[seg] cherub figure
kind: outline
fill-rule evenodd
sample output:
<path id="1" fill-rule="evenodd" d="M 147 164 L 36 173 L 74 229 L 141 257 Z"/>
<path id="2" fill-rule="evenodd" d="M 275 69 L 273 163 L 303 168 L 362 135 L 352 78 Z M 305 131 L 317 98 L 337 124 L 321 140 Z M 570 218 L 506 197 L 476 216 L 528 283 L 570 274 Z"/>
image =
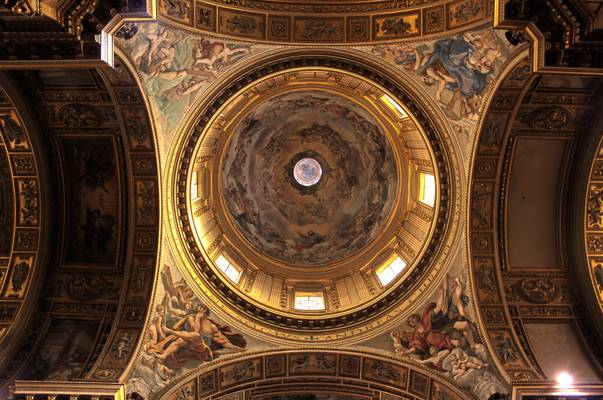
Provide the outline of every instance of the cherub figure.
<path id="1" fill-rule="evenodd" d="M 217 71 L 219 63 L 228 63 L 231 57 L 238 54 L 250 53 L 251 51 L 249 47 L 239 47 L 231 48 L 222 42 L 206 40 L 196 41 L 193 51 L 193 56 L 194 62 L 189 71 L 205 70 Z"/>

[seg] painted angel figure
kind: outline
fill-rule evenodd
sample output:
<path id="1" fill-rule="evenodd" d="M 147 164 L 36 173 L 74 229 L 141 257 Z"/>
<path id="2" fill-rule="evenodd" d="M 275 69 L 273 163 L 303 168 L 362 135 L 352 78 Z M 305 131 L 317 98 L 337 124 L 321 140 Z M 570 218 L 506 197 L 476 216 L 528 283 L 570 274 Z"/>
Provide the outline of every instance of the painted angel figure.
<path id="1" fill-rule="evenodd" d="M 164 270 L 161 274 L 161 279 L 166 292 L 162 303 L 165 308 L 167 316 L 180 318 L 193 313 L 193 308 L 194 294 L 183 279 L 175 283 L 169 266 L 165 266 Z"/>
<path id="2" fill-rule="evenodd" d="M 203 362 L 212 360 L 221 354 L 243 351 L 247 345 L 246 341 L 241 334 L 233 333 L 228 326 L 224 326 L 214 321 L 209 318 L 209 310 L 204 304 L 197 304 L 194 314 L 188 315 L 170 327 L 163 325 L 162 330 L 166 336 L 156 343 L 149 346 L 147 351 L 156 357 L 170 369 L 180 369 L 187 360 L 195 360 Z"/>
<path id="3" fill-rule="evenodd" d="M 454 352 L 450 355 L 451 373 L 454 379 L 458 379 L 463 376 L 469 373 L 473 369 L 478 369 L 487 368 L 488 364 L 476 357 L 468 355 L 466 352 L 461 351 L 459 352 Z"/>
<path id="4" fill-rule="evenodd" d="M 223 42 L 213 41 L 204 39 L 196 42 L 193 51 L 193 63 L 188 72 L 194 75 L 208 70 L 216 73 L 219 70 L 221 65 L 228 64 L 234 56 L 251 53 L 251 49 L 247 46 L 242 46 L 230 47 Z"/>
<path id="5" fill-rule="evenodd" d="M 462 290 L 462 285 L 459 279 L 455 278 L 452 282 L 452 289 L 451 291 L 448 275 L 439 290 L 437 302 L 428 303 L 424 308 L 422 315 L 412 314 L 407 320 L 407 324 L 410 330 L 406 332 L 406 336 L 399 330 L 392 331 L 390 335 L 394 344 L 394 351 L 399 354 L 427 359 L 436 355 L 443 350 L 451 350 L 461 347 L 468 347 L 472 349 L 476 349 L 482 346 L 475 340 L 474 327 L 467 314 L 465 307 L 467 303 L 467 299 Z"/>
<path id="6" fill-rule="evenodd" d="M 186 70 L 173 70 L 173 62 L 176 55 L 175 45 L 180 41 L 173 32 L 166 28 L 157 28 L 144 32 L 144 43 L 137 42 L 132 54 L 132 58 L 141 71 L 153 77 L 160 77 L 164 79 L 175 79 L 180 78 L 186 75 Z"/>
<path id="7" fill-rule="evenodd" d="M 475 36 L 456 36 L 458 37 L 438 40 L 433 47 L 433 51 L 426 53 L 420 63 L 417 73 L 423 77 L 423 81 L 429 85 L 437 84 L 435 96 L 437 101 L 441 102 L 447 111 L 452 113 L 458 103 L 460 108 L 459 118 L 468 117 L 475 114 L 479 106 L 481 95 L 493 71 L 492 65 L 494 61 L 492 57 L 496 58 L 496 49 L 492 40 L 478 42 Z M 452 98 L 447 102 L 442 101 L 442 96 L 445 90 L 452 92 Z M 483 49 L 486 55 L 485 60 L 481 59 Z M 486 46 L 492 47 L 492 50 L 486 50 Z M 476 47 L 474 43 L 478 43 L 480 47 Z"/>

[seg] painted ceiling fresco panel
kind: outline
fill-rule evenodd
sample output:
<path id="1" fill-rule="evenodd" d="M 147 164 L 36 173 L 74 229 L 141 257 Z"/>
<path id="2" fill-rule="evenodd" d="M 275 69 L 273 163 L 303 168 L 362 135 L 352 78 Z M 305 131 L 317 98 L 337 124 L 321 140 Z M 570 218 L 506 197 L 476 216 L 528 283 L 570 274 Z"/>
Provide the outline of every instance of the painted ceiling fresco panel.
<path id="1" fill-rule="evenodd" d="M 64 262 L 69 263 L 99 263 L 107 265 L 115 265 L 118 248 L 120 227 L 120 200 L 119 173 L 113 140 L 109 137 L 88 139 L 62 138 L 59 144 L 63 158 L 67 198 L 65 203 L 72 205 L 67 209 L 65 237 Z"/>
<path id="2" fill-rule="evenodd" d="M 219 40 L 190 36 L 167 27 L 144 23 L 135 25 L 132 29 L 136 34 L 118 37 L 119 43 L 123 47 L 142 76 L 145 92 L 152 100 L 158 115 L 158 129 L 161 134 L 172 134 L 184 112 L 199 93 L 218 77 L 218 75 L 239 59 L 252 52 L 253 48 L 250 44 L 230 43 Z"/>
<path id="3" fill-rule="evenodd" d="M 217 10 L 216 6 L 210 4 L 206 4 L 202 2 L 197 2 L 196 7 L 195 23 L 195 27 L 202 30 L 211 31 L 216 31 L 216 18 Z"/>
<path id="4" fill-rule="evenodd" d="M 330 43 L 343 42 L 345 29 L 344 18 L 340 17 L 326 17 L 316 18 L 294 17 L 293 30 L 294 28 L 293 36 L 296 41 L 303 42 L 315 42 Z"/>
<path id="5" fill-rule="evenodd" d="M 223 323 L 209 311 L 209 307 L 198 298 L 181 276 L 177 268 L 165 265 L 160 274 L 160 283 L 150 325 L 143 340 L 140 361 L 130 379 L 131 390 L 136 391 L 146 397 L 151 393 L 159 391 L 179 376 L 201 365 L 227 355 L 232 355 L 244 352 L 251 346 L 257 346 L 257 342 L 249 339 Z M 225 379 L 227 385 L 238 378 L 251 377 L 257 378 L 257 374 L 263 374 L 263 369 L 252 359 L 249 364 L 243 364 L 221 372 L 220 377 Z M 200 395 L 219 389 L 213 375 L 200 377 L 199 385 Z M 187 340 L 177 340 L 184 337 Z"/>
<path id="6" fill-rule="evenodd" d="M 80 377 L 90 355 L 93 351 L 100 325 L 100 321 L 89 321 L 62 319 L 53 319 L 45 334 L 42 344 L 26 371 L 23 379 L 46 380 L 67 380 Z"/>
<path id="7" fill-rule="evenodd" d="M 159 13 L 175 21 L 182 23 L 186 25 L 192 25 L 192 17 L 193 9 L 192 0 L 159 0 L 158 3 L 158 7 Z"/>
<path id="8" fill-rule="evenodd" d="M 232 34 L 253 39 L 264 39 L 265 35 L 265 16 L 262 14 L 257 14 L 238 11 L 225 9 L 222 9 L 218 17 L 218 32 L 225 34 Z"/>
<path id="9" fill-rule="evenodd" d="M 456 384 L 479 398 L 487 398 L 494 392 L 502 393 L 506 390 L 499 377 L 486 347 L 485 341 L 476 328 L 476 319 L 472 312 L 473 307 L 467 280 L 461 260 L 463 258 L 457 255 L 457 264 L 451 268 L 451 274 L 447 275 L 434 294 L 403 321 L 396 325 L 388 334 L 379 336 L 364 343 L 362 345 L 380 349 L 386 349 L 401 359 L 413 361 L 453 380 Z M 410 390 L 425 392 L 423 383 L 412 383 L 416 380 L 414 371 L 410 378 Z M 434 397 L 433 386 L 428 394 Z M 459 275 L 453 275 L 454 271 L 458 271 Z"/>
<path id="10" fill-rule="evenodd" d="M 398 174 L 391 146 L 376 120 L 359 106 L 341 97 L 318 91 L 298 91 L 271 99 L 254 110 L 235 131 L 222 163 L 222 185 L 226 194 L 225 201 L 231 216 L 247 240 L 259 250 L 288 263 L 309 265 L 326 263 L 345 258 L 366 246 L 380 233 L 391 211 L 396 190 Z M 324 170 L 316 187 L 297 189 L 290 181 L 288 164 L 304 157 L 315 157 Z M 283 114 L 272 116 L 275 109 Z M 255 174 L 258 169 L 268 173 Z M 383 154 L 378 160 L 373 154 Z M 299 149 L 312 149 L 301 153 Z"/>
<path id="11" fill-rule="evenodd" d="M 483 4 L 484 0 L 468 0 L 464 1 L 460 1 L 452 2 L 447 4 L 448 23 L 447 24 L 448 28 L 454 28 L 466 25 L 478 20 L 483 16 L 485 12 Z"/>
<path id="12" fill-rule="evenodd" d="M 488 28 L 453 36 L 419 42 L 408 42 L 357 48 L 394 66 L 406 79 L 411 79 L 425 91 L 448 119 L 459 139 L 468 148 L 478 124 L 483 103 L 502 67 L 512 54 L 510 48 L 499 34 Z M 229 69 L 267 50 L 267 46 L 206 38 L 150 24 L 138 24 L 136 34 L 119 38 L 119 46 L 125 50 L 141 74 L 145 91 L 157 113 L 157 121 L 163 149 L 175 139 L 175 130 L 190 105 L 202 98 L 211 84 Z M 468 332 L 476 332 L 466 275 L 457 270 L 416 312 L 419 316 L 414 328 L 405 322 L 379 340 L 387 345 L 371 343 L 371 346 L 428 367 L 435 373 L 447 376 L 459 386 L 479 397 L 488 397 L 492 392 L 506 390 L 496 375 L 479 334 L 472 336 Z M 155 392 L 168 386 L 174 379 L 210 360 L 207 356 L 190 359 L 179 365 L 172 364 L 171 358 L 191 351 L 185 346 L 167 351 L 169 344 L 161 345 L 161 324 L 166 325 L 165 337 L 177 337 L 179 331 L 174 328 L 178 313 L 185 313 L 186 303 L 178 300 L 178 291 L 188 298 L 198 301 L 174 267 L 164 267 L 149 334 L 145 339 L 140 360 L 130 382 L 138 389 Z M 294 364 L 289 354 L 286 368 L 275 358 L 273 370 L 266 367 L 265 373 L 277 377 L 286 370 L 291 374 L 335 374 L 346 370 L 346 376 L 353 377 L 360 373 L 375 383 L 395 381 L 405 387 L 410 384 L 414 393 L 439 398 L 456 398 L 455 394 L 442 387 L 435 387 L 421 375 L 409 374 L 407 370 L 388 370 L 386 363 L 353 364 L 352 357 L 346 365 L 333 363 L 327 358 L 294 356 Z M 366 20 L 359 16 L 353 25 L 350 19 L 326 18 L 319 21 L 300 18 L 267 19 L 265 30 L 269 37 L 293 35 L 296 40 L 342 41 L 353 33 L 359 40 L 366 35 Z M 447 8 L 432 7 L 430 17 L 425 12 L 409 23 L 412 29 L 429 29 L 433 32 L 441 31 L 444 20 L 459 26 L 486 12 L 481 1 L 466 1 Z M 437 302 L 441 291 L 450 310 L 443 314 L 442 320 L 433 322 L 429 338 L 416 337 L 416 347 L 410 346 L 408 338 L 423 321 L 420 314 Z M 194 18 L 208 30 L 227 29 L 249 29 L 240 21 L 226 28 L 226 21 L 218 22 L 216 11 L 208 5 L 203 13 Z M 496 154 L 504 128 L 505 113 L 500 113 L 496 128 L 483 149 Z M 199 380 L 200 393 L 214 393 L 218 386 L 218 377 L 208 373 Z M 259 370 L 252 361 L 232 373 L 238 376 L 257 375 Z M 234 355 L 256 345 L 251 337 L 243 334 L 247 345 L 231 349 Z M 476 245 L 485 245 L 484 253 L 494 245 L 488 235 Z M 484 178 L 489 178 L 497 164 L 482 167 Z M 489 293 L 487 284 L 479 296 L 498 297 L 498 293 Z M 218 327 L 224 325 L 210 316 L 209 320 Z M 384 28 L 381 22 L 378 35 L 388 34 Z M 214 358 L 230 352 L 226 351 L 214 353 Z M 172 274 L 172 285 L 167 279 L 166 274 Z M 484 197 L 490 202 L 493 194 L 489 193 Z M 405 35 L 391 30 L 390 35 Z M 195 331 L 188 326 L 183 331 Z M 175 265 L 169 259 L 166 265 Z M 464 325 L 460 316 L 464 312 Z M 413 13 L 403 13 L 402 18 Z"/>

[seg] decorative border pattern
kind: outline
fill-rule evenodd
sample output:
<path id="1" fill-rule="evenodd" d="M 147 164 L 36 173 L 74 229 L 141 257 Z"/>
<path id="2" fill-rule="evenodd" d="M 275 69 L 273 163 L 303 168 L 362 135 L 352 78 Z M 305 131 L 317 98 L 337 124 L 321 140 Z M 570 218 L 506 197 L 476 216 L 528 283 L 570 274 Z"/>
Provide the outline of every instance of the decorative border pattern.
<path id="1" fill-rule="evenodd" d="M 391 3 L 384 3 L 379 6 L 368 3 L 360 4 L 304 4 L 268 2 L 259 1 L 242 3 L 183 0 L 171 1 L 159 0 L 158 5 L 159 19 L 164 22 L 186 26 L 205 33 L 214 33 L 233 38 L 265 42 L 310 44 L 315 43 L 333 44 L 362 43 L 410 38 L 481 25 L 489 21 L 493 14 L 492 0 L 432 1 L 398 3 L 392 7 Z"/>
<path id="2" fill-rule="evenodd" d="M 591 164 L 586 189 L 584 204 L 584 234 L 582 238 L 584 250 L 587 262 L 586 269 L 590 278 L 591 286 L 601 314 L 603 314 L 603 136 L 599 142 Z M 601 362 L 603 366 L 603 360 Z"/>
<path id="3" fill-rule="evenodd" d="M 116 257 L 110 264 L 95 262 L 66 262 L 60 245 L 56 246 L 46 283 L 44 300 L 37 319 L 16 350 L 15 362 L 0 374 L 0 385 L 4 385 L 12 376 L 26 373 L 30 364 L 35 363 L 50 328 L 55 321 L 68 320 L 72 325 L 81 322 L 83 327 L 97 326 L 85 363 L 80 369 L 74 368 L 78 375 L 65 378 L 117 382 L 128 369 L 141 340 L 151 302 L 158 260 L 160 237 L 160 196 L 157 145 L 144 97 L 131 71 L 118 59 L 114 69 L 80 70 L 73 74 L 80 77 L 87 72 L 91 78 L 89 86 L 70 87 L 46 86 L 35 73 L 23 71 L 16 76 L 38 112 L 38 121 L 55 149 L 53 157 L 56 174 L 55 186 L 65 181 L 60 164 L 61 139 L 85 141 L 99 137 L 108 138 L 113 145 L 116 167 L 116 182 L 104 189 L 118 192 L 119 199 L 115 225 L 116 237 L 129 238 L 118 243 Z M 58 233 L 67 222 L 71 205 L 67 200 L 59 203 Z M 59 236 L 55 243 L 60 244 L 63 240 Z M 79 125 L 73 125 L 73 120 L 77 120 Z"/>
<path id="4" fill-rule="evenodd" d="M 528 60 L 524 59 L 510 70 L 493 96 L 477 139 L 471 178 L 468 220 L 469 257 L 479 312 L 488 336 L 490 346 L 511 382 L 537 381 L 546 379 L 533 352 L 523 323 L 546 320 L 553 322 L 572 322 L 582 329 L 578 298 L 572 288 L 572 275 L 562 266 L 551 272 L 536 268 L 524 268 L 520 271 L 509 266 L 505 227 L 506 223 L 507 182 L 511 169 L 513 152 L 518 138 L 525 137 L 555 138 L 570 141 L 582 130 L 581 126 L 593 109 L 591 100 L 585 92 L 593 89 L 573 89 L 566 81 L 545 83 L 547 78 L 534 75 Z"/>
<path id="5" fill-rule="evenodd" d="M 44 222 L 41 204 L 40 181 L 37 162 L 30 135 L 14 102 L 0 88 L 0 192 L 3 210 L 0 219 L 0 227 L 2 236 L 0 246 L 0 345 L 7 336 L 16 320 L 24 317 L 19 315 L 25 302 L 31 300 L 35 293 L 30 294 L 29 288 L 32 284 L 32 277 L 37 276 L 40 240 L 42 234 Z"/>

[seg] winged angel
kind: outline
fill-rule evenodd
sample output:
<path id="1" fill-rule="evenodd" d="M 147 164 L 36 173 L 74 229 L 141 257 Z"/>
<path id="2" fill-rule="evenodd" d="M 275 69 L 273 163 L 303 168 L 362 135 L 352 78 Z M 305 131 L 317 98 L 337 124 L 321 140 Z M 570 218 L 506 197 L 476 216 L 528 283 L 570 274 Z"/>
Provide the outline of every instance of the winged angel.
<path id="1" fill-rule="evenodd" d="M 177 100 L 198 90 L 204 83 L 214 80 L 222 69 L 230 65 L 242 56 L 251 52 L 251 45 L 241 44 L 232 44 L 215 40 L 187 38 L 184 34 L 165 27 L 160 27 L 150 24 L 141 24 L 137 34 L 124 41 L 124 46 L 130 50 L 130 56 L 141 72 L 146 75 L 151 86 L 167 101 Z"/>

